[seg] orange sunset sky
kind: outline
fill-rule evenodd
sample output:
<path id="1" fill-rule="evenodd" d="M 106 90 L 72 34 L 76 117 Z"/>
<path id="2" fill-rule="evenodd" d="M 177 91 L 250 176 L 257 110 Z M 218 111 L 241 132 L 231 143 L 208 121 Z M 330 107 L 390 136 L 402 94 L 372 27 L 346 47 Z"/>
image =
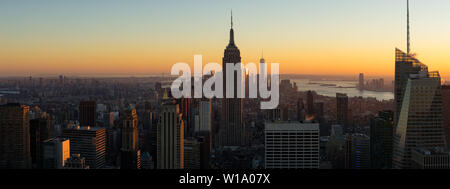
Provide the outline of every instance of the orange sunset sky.
<path id="1" fill-rule="evenodd" d="M 20 1 L 6 0 L 0 2 L 0 76 L 79 75 L 105 75 L 110 74 L 137 75 L 169 73 L 172 65 L 178 62 L 193 63 L 193 55 L 198 54 L 203 55 L 203 63 L 214 62 L 221 63 L 224 49 L 228 42 L 231 8 L 233 12 L 236 45 L 240 48 L 243 63 L 258 62 L 262 51 L 267 62 L 280 62 L 280 71 L 285 74 L 340 75 L 357 75 L 362 72 L 369 76 L 381 76 L 392 77 L 394 73 L 394 54 L 395 46 L 406 51 L 406 0 L 281 0 L 214 1 L 198 0 L 186 1 L 178 0 L 158 1 L 148 0 L 120 1 L 92 0 L 66 1 L 48 0 L 36 1 L 28 0 Z M 416 53 L 419 60 L 428 65 L 430 70 L 439 70 L 445 81 L 450 77 L 450 13 L 450 0 L 411 0 L 411 10 L 412 50 Z"/>

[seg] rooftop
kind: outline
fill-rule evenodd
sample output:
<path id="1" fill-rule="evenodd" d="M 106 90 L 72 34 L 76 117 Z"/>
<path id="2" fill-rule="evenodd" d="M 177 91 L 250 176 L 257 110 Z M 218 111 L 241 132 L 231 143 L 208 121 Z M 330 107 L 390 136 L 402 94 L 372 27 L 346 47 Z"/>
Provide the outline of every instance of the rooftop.
<path id="1" fill-rule="evenodd" d="M 319 123 L 310 123 L 292 122 L 266 122 L 265 126 L 265 130 L 317 130 L 318 132 L 319 128 Z"/>

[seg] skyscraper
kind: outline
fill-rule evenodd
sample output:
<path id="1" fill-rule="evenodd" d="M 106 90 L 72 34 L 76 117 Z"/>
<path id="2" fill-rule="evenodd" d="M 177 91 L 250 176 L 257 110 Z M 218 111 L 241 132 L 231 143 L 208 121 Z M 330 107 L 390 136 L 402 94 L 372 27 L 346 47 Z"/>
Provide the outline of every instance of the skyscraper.
<path id="1" fill-rule="evenodd" d="M 346 139 L 344 152 L 345 151 L 344 157 L 345 161 L 345 168 L 350 169 L 369 169 L 370 167 L 370 140 L 368 136 L 363 134 L 357 133 L 353 134 L 349 134 Z"/>
<path id="2" fill-rule="evenodd" d="M 184 168 L 189 169 L 200 169 L 201 161 L 201 142 L 196 138 L 188 138 L 184 139 Z"/>
<path id="3" fill-rule="evenodd" d="M 324 116 L 324 105 L 325 105 L 324 101 L 319 101 L 319 100 L 315 102 L 314 102 L 315 118 L 317 120 L 322 120 L 322 119 Z"/>
<path id="4" fill-rule="evenodd" d="M 261 74 L 266 73 L 266 62 L 263 56 L 263 52 L 262 55 L 260 59 L 260 73 L 258 74 Z M 258 96 L 260 96 L 259 90 L 260 86 L 261 85 L 265 87 L 269 86 L 268 85 L 269 77 L 267 77 L 267 81 L 264 83 L 260 83 L 259 80 L 256 81 L 257 85 Z"/>
<path id="5" fill-rule="evenodd" d="M 412 151 L 419 148 L 440 148 L 445 146 L 442 112 L 441 78 L 438 72 L 428 72 L 428 67 L 417 59 L 410 53 L 409 18 L 409 1 L 407 1 L 408 10 L 407 13 L 407 24 L 408 28 L 407 41 L 407 54 L 396 48 L 395 83 L 395 113 L 394 118 L 395 128 L 393 140 L 393 168 L 412 168 Z"/>
<path id="6" fill-rule="evenodd" d="M 416 74 L 422 71 L 428 72 L 428 67 L 415 58 L 413 55 L 407 54 L 403 52 L 399 49 L 396 49 L 395 56 L 396 54 L 395 61 L 395 87 L 394 96 L 395 108 L 394 123 L 397 124 L 399 116 L 403 101 L 403 97 L 405 92 L 407 82 L 410 74 Z"/>
<path id="7" fill-rule="evenodd" d="M 309 115 L 313 115 L 314 113 L 314 99 L 312 91 L 307 91 L 307 114 Z"/>
<path id="8" fill-rule="evenodd" d="M 163 103 L 161 107 L 160 117 L 158 121 L 157 132 L 157 169 L 184 169 L 184 125 L 181 112 L 180 111 L 179 106 L 176 102 L 169 99 L 166 90 L 163 99 Z"/>
<path id="9" fill-rule="evenodd" d="M 230 36 L 229 43 L 224 52 L 224 55 L 222 63 L 222 70 L 224 81 L 223 85 L 226 89 L 224 91 L 224 97 L 222 100 L 222 123 L 219 134 L 221 146 L 240 146 L 245 144 L 244 135 L 245 130 L 243 120 L 243 99 L 237 97 L 238 91 L 238 74 L 241 74 L 242 70 L 235 71 L 233 74 L 233 78 L 234 82 L 230 87 L 234 87 L 234 98 L 226 98 L 226 90 L 228 90 L 227 81 L 231 79 L 226 77 L 227 76 L 226 69 L 226 65 L 229 64 L 235 65 L 236 64 L 241 63 L 241 59 L 240 52 L 234 41 L 234 35 L 232 15 L 231 16 L 231 23 Z"/>
<path id="10" fill-rule="evenodd" d="M 415 148 L 424 148 L 445 147 L 445 144 L 442 115 L 442 99 L 441 92 L 440 77 L 438 72 L 426 72 L 422 71 L 417 74 L 411 74 L 408 80 L 405 88 L 400 113 L 399 111 L 398 121 L 395 129 L 394 138 L 393 164 L 395 168 L 411 168 L 411 151 Z"/>
<path id="11" fill-rule="evenodd" d="M 33 119 L 35 120 L 30 120 L 30 132 L 29 130 L 30 138 L 30 151 L 32 164 L 32 168 L 42 168 L 42 155 L 41 139 L 40 130 L 39 119 Z"/>
<path id="12" fill-rule="evenodd" d="M 326 152 L 327 160 L 332 162 L 331 163 L 333 168 L 338 169 L 344 168 L 344 152 L 345 138 L 342 126 L 340 125 L 331 125 L 331 131 L 330 136 L 328 142 L 326 146 Z"/>
<path id="13" fill-rule="evenodd" d="M 394 121 L 394 125 L 397 125 L 398 120 L 403 100 L 404 93 L 408 79 L 410 74 L 416 74 L 421 71 L 428 72 L 428 67 L 415 58 L 411 53 L 410 46 L 410 34 L 409 11 L 409 0 L 407 0 L 407 52 L 405 53 L 400 50 L 401 49 L 396 48 L 395 57 L 395 75 L 394 90 L 395 108 Z"/>
<path id="14" fill-rule="evenodd" d="M 121 169 L 140 169 L 140 151 L 138 143 L 138 119 L 136 109 L 129 107 L 123 111 L 122 136 L 121 159 Z"/>
<path id="15" fill-rule="evenodd" d="M 377 117 L 371 120 L 370 125 L 370 144 L 371 164 L 371 168 L 380 169 L 386 169 L 392 167 L 392 147 L 393 127 L 394 129 L 393 120 L 393 111 L 384 111 L 379 113 Z"/>
<path id="16" fill-rule="evenodd" d="M 65 166 L 65 161 L 70 158 L 70 140 L 62 138 L 52 138 L 43 142 L 43 168 L 48 169 L 61 169 Z"/>
<path id="17" fill-rule="evenodd" d="M 201 136 L 204 138 L 204 142 L 207 147 L 208 154 L 212 149 L 212 124 L 213 120 L 212 119 L 212 103 L 211 99 L 204 99 L 199 102 L 199 128 L 197 132 L 196 136 Z"/>
<path id="18" fill-rule="evenodd" d="M 94 101 L 81 101 L 79 105 L 79 118 L 80 126 L 88 126 L 95 127 L 96 125 L 96 116 L 97 118 L 96 111 L 96 102 Z"/>
<path id="19" fill-rule="evenodd" d="M 193 100 L 190 98 L 182 98 L 177 100 L 180 108 L 180 111 L 183 117 L 184 127 L 184 133 L 185 137 L 192 137 L 194 133 L 195 128 L 194 127 L 194 123 L 192 115 L 193 104 L 192 106 Z"/>
<path id="20" fill-rule="evenodd" d="M 359 78 L 358 89 L 360 90 L 364 90 L 364 74 L 362 73 L 359 74 Z"/>
<path id="21" fill-rule="evenodd" d="M 204 99 L 199 102 L 199 128 L 196 129 L 196 132 L 211 132 L 212 122 L 212 103 L 211 99 Z"/>
<path id="22" fill-rule="evenodd" d="M 272 168 L 283 169 L 318 169 L 319 167 L 319 124 L 317 123 L 284 122 L 266 122 L 265 127 L 265 168 L 272 169 Z"/>
<path id="23" fill-rule="evenodd" d="M 28 106 L 12 103 L 4 105 L 0 105 L 0 169 L 4 169 L 9 168 L 18 169 L 31 168 L 30 144 L 29 127 L 29 115 L 28 117 L 29 108 Z"/>
<path id="24" fill-rule="evenodd" d="M 303 121 L 305 119 L 305 115 L 304 106 L 303 99 L 301 98 L 300 97 L 297 101 L 297 108 L 296 106 L 297 119 L 299 121 Z"/>
<path id="25" fill-rule="evenodd" d="M 54 129 L 51 123 L 50 116 L 43 114 L 40 118 L 32 119 L 30 121 L 30 150 L 32 162 L 32 167 L 35 168 L 42 168 L 42 142 L 48 139 L 53 138 L 54 134 Z"/>
<path id="26" fill-rule="evenodd" d="M 336 94 L 336 110 L 337 116 L 336 114 L 337 123 L 346 127 L 348 126 L 348 98 L 347 94 L 337 93 Z"/>
<path id="27" fill-rule="evenodd" d="M 106 140 L 106 129 L 98 127 L 88 127 L 90 126 L 83 127 L 78 126 L 74 127 L 63 129 L 63 138 L 68 138 L 70 141 L 70 147 L 71 153 L 75 154 L 79 154 L 86 159 L 86 163 L 90 168 L 95 169 L 103 168 L 105 166 Z"/>
<path id="28" fill-rule="evenodd" d="M 446 145 L 447 149 L 450 149 L 450 85 L 443 85 L 442 88 L 442 94 L 443 112 L 443 125 L 445 133 L 446 139 Z"/>

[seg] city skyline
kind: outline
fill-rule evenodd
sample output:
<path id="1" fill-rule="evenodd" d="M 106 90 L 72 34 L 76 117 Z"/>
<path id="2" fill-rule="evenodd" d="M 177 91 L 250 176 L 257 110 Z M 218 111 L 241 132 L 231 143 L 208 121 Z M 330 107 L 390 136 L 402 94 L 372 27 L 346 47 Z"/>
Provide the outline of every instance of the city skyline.
<path id="1" fill-rule="evenodd" d="M 56 56 L 93 61 L 90 65 L 68 62 L 62 65 L 23 63 L 23 69 L 39 68 L 35 72 L 42 75 L 9 76 L 16 67 L 4 64 L 0 74 L 0 169 L 70 169 L 135 170 L 146 169 L 185 170 L 179 177 L 178 184 L 234 183 L 234 177 L 241 183 L 259 183 L 252 173 L 243 175 L 226 172 L 238 170 L 255 170 L 271 174 L 280 176 L 271 169 L 318 169 L 322 170 L 363 169 L 379 170 L 396 169 L 450 169 L 450 83 L 445 81 L 445 67 L 416 54 L 424 50 L 426 56 L 437 58 L 447 56 L 443 51 L 448 48 L 417 40 L 427 35 L 413 35 L 418 31 L 438 31 L 430 27 L 417 27 L 415 17 L 417 8 L 414 0 L 402 0 L 404 8 L 395 11 L 404 15 L 385 21 L 384 32 L 377 30 L 361 32 L 371 27 L 358 27 L 372 22 L 356 23 L 351 20 L 365 19 L 359 15 L 371 15 L 363 9 L 353 10 L 347 0 L 332 3 L 328 1 L 313 2 L 304 0 L 304 4 L 317 11 L 307 13 L 323 16 L 314 19 L 316 24 L 345 17 L 331 19 L 330 15 L 339 15 L 340 6 L 346 5 L 352 19 L 327 25 L 330 29 L 314 33 L 319 27 L 308 28 L 303 32 L 293 32 L 299 29 L 291 11 L 296 3 L 292 2 L 291 7 L 283 7 L 287 1 L 279 4 L 265 3 L 264 7 L 273 5 L 273 14 L 277 15 L 278 4 L 285 11 L 280 15 L 290 15 L 289 23 L 275 23 L 288 26 L 293 30 L 277 28 L 259 33 L 250 31 L 245 12 L 235 15 L 236 9 L 229 9 L 227 23 L 221 23 L 219 18 L 199 18 L 212 23 L 200 23 L 190 15 L 180 22 L 179 10 L 169 8 L 172 1 L 154 4 L 167 12 L 152 9 L 153 21 L 159 21 L 145 31 L 135 25 L 146 19 L 147 13 L 132 10 L 145 10 L 148 1 L 134 1 L 127 5 L 115 0 L 107 4 L 100 0 L 63 3 L 47 0 L 44 5 L 51 5 L 51 10 L 69 16 L 49 19 L 59 29 L 50 34 L 35 34 L 36 38 L 19 38 L 24 34 L 30 35 L 35 31 L 22 29 L 16 34 L 11 32 L 25 23 L 18 19 L 17 26 L 0 32 L 0 40 L 11 35 L 19 39 L 16 48 L 3 54 L 0 59 L 17 56 L 21 59 L 27 59 L 29 54 L 19 56 L 12 53 L 28 43 L 36 45 L 47 35 L 58 46 L 30 47 L 48 52 L 31 61 L 53 60 Z M 84 15 L 78 24 L 87 28 L 74 28 L 73 21 L 65 22 L 75 11 L 98 10 Z M 56 77 L 43 76 L 42 70 L 76 69 L 72 65 L 85 72 L 81 77 L 74 72 L 66 73 L 58 72 Z M 258 56 L 261 68 L 258 72 L 252 61 L 245 61 L 258 46 L 269 46 L 269 51 L 261 49 Z M 387 54 L 369 55 L 365 52 L 371 48 L 375 53 L 382 49 L 390 49 L 394 55 L 388 61 L 393 70 L 388 69 L 383 60 Z M 139 66 L 139 62 L 127 62 L 131 58 L 137 61 L 146 60 L 140 56 L 133 57 L 121 53 L 144 53 L 149 50 L 148 59 L 155 62 Z M 51 16 L 43 6 L 30 3 L 20 5 L 27 6 L 38 14 Z M 373 37 L 391 32 L 391 28 L 404 32 L 396 38 Z M 166 62 L 186 57 L 193 52 L 195 63 L 178 61 L 175 65 Z M 226 33 L 208 30 L 203 34 L 196 32 L 199 27 L 215 28 L 219 24 Z M 198 55 L 197 50 L 213 54 L 218 51 L 222 60 L 211 62 L 215 57 Z M 180 3 L 186 13 L 197 9 L 200 0 L 188 5 Z M 200 16 L 215 11 L 219 4 L 216 0 L 207 11 L 194 14 Z M 376 3 L 367 1 L 350 4 L 355 8 L 363 4 L 374 9 Z M 79 50 L 71 54 L 57 54 L 73 48 L 74 42 Z M 287 63 L 271 60 L 277 56 L 288 56 Z M 310 64 L 294 63 L 299 57 L 315 62 Z M 377 13 L 386 15 L 372 18 L 378 20 L 390 15 L 386 9 Z M 226 41 L 219 50 L 215 48 L 218 39 Z M 107 75 L 120 68 L 121 77 Z M 185 29 L 175 33 L 169 31 L 172 26 Z M 270 35 L 262 41 L 257 40 L 260 33 Z M 390 73 L 393 78 L 377 72 L 377 68 Z M 37 27 L 36 31 L 51 30 L 47 26 Z M 214 171 L 222 171 L 222 178 L 215 177 Z M 89 17 L 102 15 L 108 11 L 108 16 L 101 18 Z M 73 39 L 72 33 L 86 38 Z M 56 19 L 64 22 L 66 27 L 58 25 Z M 107 30 L 115 23 L 118 30 Z M 341 56 L 336 56 L 335 48 L 342 52 Z M 107 20 L 112 21 L 99 26 L 95 25 Z M 197 172 L 190 172 L 197 169 L 213 171 Z M 39 16 L 33 24 L 40 26 Z M 166 63 L 171 71 L 156 71 L 165 69 Z M 280 16 L 270 21 L 284 20 Z M 114 19 L 124 19 L 121 25 Z M 301 73 L 311 68 L 313 73 Z M 362 41 L 357 34 L 366 35 Z M 129 47 L 137 44 L 143 45 L 138 48 Z M 131 30 L 138 33 L 128 36 Z M 300 46 L 312 48 L 299 50 Z M 273 55 L 270 48 L 278 50 Z M 344 27 L 348 32 L 339 33 Z M 100 54 L 111 50 L 112 54 Z M 85 19 L 92 21 L 86 26 Z M 432 35 L 434 40 L 441 35 Z M 120 40 L 125 46 L 117 45 Z M 66 36 L 60 35 L 64 29 Z M 84 53 L 94 53 L 86 57 Z M 442 54 L 435 57 L 434 52 Z"/>
<path id="2" fill-rule="evenodd" d="M 169 73 L 171 66 L 178 62 L 186 62 L 192 64 L 194 54 L 204 55 L 204 64 L 210 62 L 220 62 L 224 44 L 228 35 L 226 30 L 229 26 L 229 10 L 234 9 L 234 24 L 236 40 L 243 53 L 242 63 L 257 62 L 263 50 L 266 61 L 280 63 L 280 74 L 343 75 L 356 75 L 361 72 L 365 74 L 392 77 L 394 69 L 392 58 L 394 46 L 406 50 L 406 9 L 404 1 L 332 1 L 322 0 L 320 1 L 265 1 L 261 3 L 254 1 L 218 1 L 214 2 L 196 1 L 191 2 L 173 1 L 162 2 L 146 1 L 135 1 L 124 3 L 117 1 L 74 1 L 70 2 L 44 1 L 35 2 L 29 1 L 2 1 L 0 8 L 1 22 L 0 26 L 7 29 L 1 30 L 0 41 L 4 44 L 0 49 L 0 72 L 3 76 L 56 75 L 105 75 L 112 74 L 137 75 Z M 450 36 L 445 35 L 450 29 L 444 22 L 450 15 L 444 8 L 450 8 L 450 2 L 436 0 L 430 1 L 416 0 L 411 2 L 411 47 L 413 53 L 417 52 L 420 59 L 429 66 L 431 70 L 440 70 L 444 82 L 450 74 L 450 66 L 445 64 L 450 61 L 450 55 L 444 51 L 449 48 Z M 327 69 L 332 65 L 341 65 L 335 69 Z M 443 19 L 432 19 L 438 17 Z"/>

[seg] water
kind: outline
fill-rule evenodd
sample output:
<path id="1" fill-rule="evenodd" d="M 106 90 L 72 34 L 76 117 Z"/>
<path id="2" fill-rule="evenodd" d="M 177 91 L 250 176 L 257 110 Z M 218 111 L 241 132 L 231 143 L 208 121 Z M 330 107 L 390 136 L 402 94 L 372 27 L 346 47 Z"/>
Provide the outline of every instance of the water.
<path id="1" fill-rule="evenodd" d="M 361 91 L 355 88 L 357 81 L 311 81 L 307 79 L 291 79 L 291 81 L 297 83 L 298 91 L 307 91 L 309 90 L 314 91 L 321 95 L 332 97 L 336 97 L 336 93 L 346 93 L 350 97 L 362 97 L 366 98 L 370 97 L 375 98 L 378 100 L 389 100 L 394 99 L 394 94 L 391 92 L 383 92 L 369 91 L 365 90 Z M 325 86 L 321 84 L 327 85 Z M 337 86 L 330 86 L 335 85 Z"/>

